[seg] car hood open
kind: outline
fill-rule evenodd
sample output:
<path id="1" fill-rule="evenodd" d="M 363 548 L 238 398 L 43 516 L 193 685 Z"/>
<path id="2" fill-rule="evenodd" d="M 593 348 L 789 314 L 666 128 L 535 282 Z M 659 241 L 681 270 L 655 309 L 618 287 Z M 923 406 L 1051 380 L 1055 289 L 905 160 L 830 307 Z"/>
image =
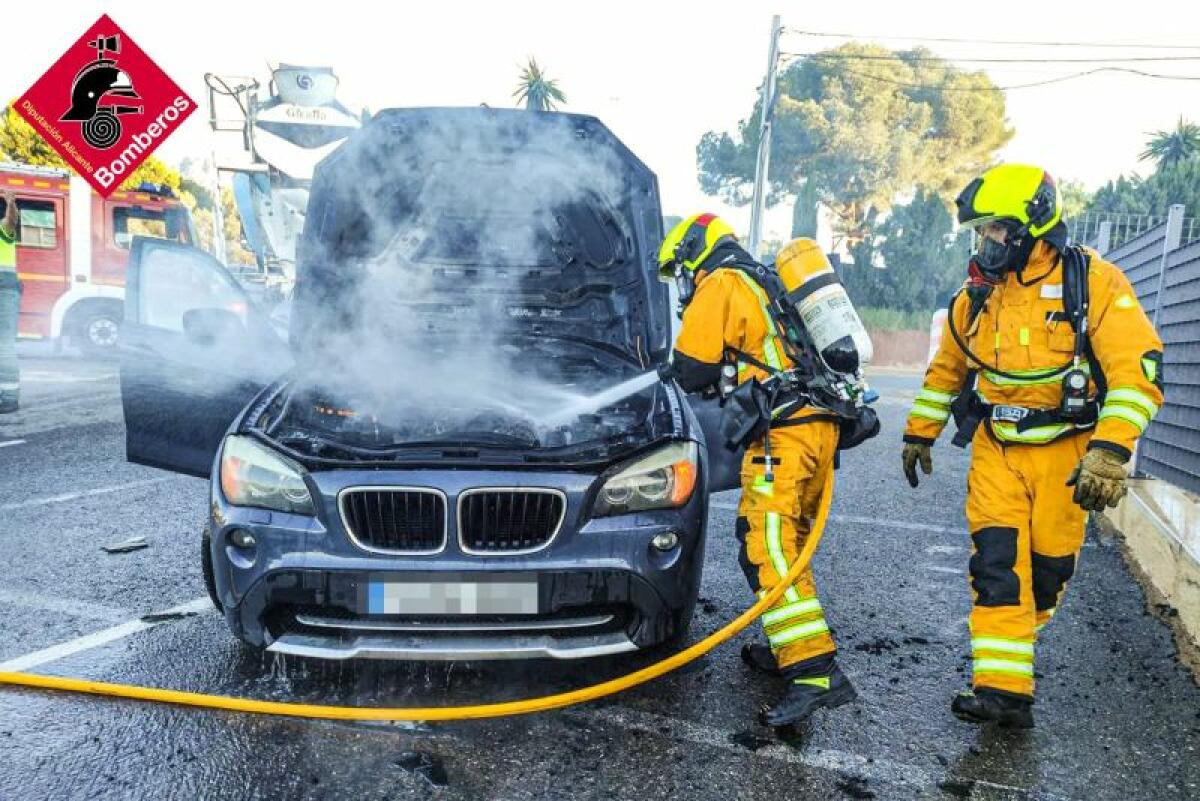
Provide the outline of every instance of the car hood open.
<path id="1" fill-rule="evenodd" d="M 383 110 L 317 166 L 298 257 L 290 339 L 299 361 L 327 362 L 374 349 L 390 355 L 433 337 L 462 343 L 464 353 L 485 360 L 490 347 L 530 336 L 579 340 L 643 368 L 665 360 L 669 347 L 670 313 L 666 287 L 656 279 L 655 252 L 663 231 L 655 176 L 597 119 L 585 116 L 512 110 L 434 108 Z"/>

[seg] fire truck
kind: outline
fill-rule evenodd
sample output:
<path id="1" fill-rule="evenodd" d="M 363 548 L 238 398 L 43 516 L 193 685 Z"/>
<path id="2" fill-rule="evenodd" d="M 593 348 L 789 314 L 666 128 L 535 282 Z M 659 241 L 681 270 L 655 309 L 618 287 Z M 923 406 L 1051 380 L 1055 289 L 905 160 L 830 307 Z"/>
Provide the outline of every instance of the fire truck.
<path id="1" fill-rule="evenodd" d="M 95 194 L 84 180 L 62 169 L 0 162 L 0 189 L 13 191 L 19 211 L 17 254 L 18 275 L 23 284 L 18 330 L 21 339 L 50 339 L 60 346 L 64 339 L 90 356 L 113 355 L 124 314 L 124 282 L 131 241 L 137 235 L 166 239 L 194 245 L 197 241 L 190 214 L 169 188 L 144 183 L 135 190 L 113 192 L 107 199 Z"/>

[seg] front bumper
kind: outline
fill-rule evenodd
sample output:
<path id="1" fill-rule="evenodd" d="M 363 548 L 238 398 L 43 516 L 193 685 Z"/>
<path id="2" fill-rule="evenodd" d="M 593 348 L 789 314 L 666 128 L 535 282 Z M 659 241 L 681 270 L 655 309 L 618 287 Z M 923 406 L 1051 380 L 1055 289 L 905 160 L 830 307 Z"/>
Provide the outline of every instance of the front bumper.
<path id="1" fill-rule="evenodd" d="M 376 572 L 304 570 L 275 572 L 258 581 L 237 606 L 226 610 L 227 622 L 241 639 L 274 652 L 331 659 L 480 660 L 546 657 L 568 659 L 624 653 L 660 643 L 675 635 L 694 602 L 699 580 L 699 565 L 679 564 L 671 574 L 670 586 L 660 589 L 645 578 L 627 570 L 580 569 L 522 572 L 513 575 L 537 580 L 540 611 L 535 615 L 483 615 L 429 616 L 370 615 L 360 602 L 370 581 L 391 578 L 407 581 L 444 581 L 470 578 L 470 574 L 403 571 Z M 507 572 L 489 571 L 475 576 L 486 581 L 510 577 Z"/>
<path id="2" fill-rule="evenodd" d="M 698 491 L 684 508 L 591 519 L 586 514 L 588 490 L 595 477 L 576 474 L 538 474 L 536 484 L 562 489 L 568 498 L 564 524 L 547 548 L 528 554 L 471 554 L 460 548 L 452 517 L 446 545 L 439 553 L 422 555 L 373 554 L 353 544 L 337 511 L 336 498 L 341 487 L 392 483 L 440 488 L 452 500 L 473 486 L 529 486 L 532 475 L 484 475 L 453 471 L 413 471 L 404 476 L 346 471 L 311 475 L 320 513 L 314 518 L 227 505 L 214 486 L 209 532 L 215 583 L 230 629 L 243 641 L 275 652 L 330 659 L 383 658 L 410 660 L 468 660 L 542 658 L 573 659 L 626 652 L 659 644 L 675 636 L 690 618 L 700 584 L 704 552 L 707 494 Z M 537 582 L 537 614 L 518 615 L 371 615 L 364 601 L 371 581 L 484 582 L 510 578 Z M 252 535 L 256 544 L 251 554 L 232 545 L 229 535 L 238 528 Z M 651 546 L 656 535 L 669 531 L 677 535 L 677 547 L 663 552 Z"/>
<path id="3" fill-rule="evenodd" d="M 273 641 L 268 650 L 277 653 L 333 660 L 360 658 L 423 661 L 468 661 L 536 658 L 572 659 L 612 655 L 636 650 L 637 646 L 624 631 L 614 630 L 587 633 L 609 625 L 616 619 L 616 615 L 595 615 L 539 621 L 437 622 L 358 621 L 309 615 L 296 615 L 297 623 L 321 630 L 314 634 L 298 632 L 285 633 Z"/>

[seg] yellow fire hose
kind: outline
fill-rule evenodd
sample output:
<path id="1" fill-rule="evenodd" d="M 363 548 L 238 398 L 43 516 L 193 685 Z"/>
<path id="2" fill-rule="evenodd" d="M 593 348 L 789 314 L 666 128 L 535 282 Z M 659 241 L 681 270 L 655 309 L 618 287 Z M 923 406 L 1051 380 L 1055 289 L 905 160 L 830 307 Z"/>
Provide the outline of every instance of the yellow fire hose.
<path id="1" fill-rule="evenodd" d="M 684 650 L 661 661 L 629 674 L 577 690 L 531 699 L 469 706 L 397 708 L 376 708 L 265 701 L 16 672 L 0 672 L 0 683 L 239 712 L 322 719 L 408 721 L 441 721 L 490 718 L 539 712 L 594 700 L 647 682 L 700 657 L 732 638 L 777 602 L 810 562 L 826 525 L 833 493 L 833 474 L 830 470 L 813 528 L 802 550 L 784 578 L 752 606 L 724 627 Z"/>

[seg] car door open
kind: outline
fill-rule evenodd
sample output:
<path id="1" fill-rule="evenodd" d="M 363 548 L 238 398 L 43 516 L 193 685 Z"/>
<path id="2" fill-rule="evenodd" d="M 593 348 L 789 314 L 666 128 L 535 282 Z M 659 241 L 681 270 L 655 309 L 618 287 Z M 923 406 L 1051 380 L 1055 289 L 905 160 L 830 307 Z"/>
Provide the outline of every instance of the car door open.
<path id="1" fill-rule="evenodd" d="M 206 253 L 186 244 L 135 236 L 130 250 L 124 323 L 121 340 L 121 390 L 126 429 L 127 458 L 133 462 L 208 478 L 215 454 L 227 427 L 258 390 L 291 368 L 291 356 L 284 338 L 273 329 L 267 317 L 221 264 Z"/>

